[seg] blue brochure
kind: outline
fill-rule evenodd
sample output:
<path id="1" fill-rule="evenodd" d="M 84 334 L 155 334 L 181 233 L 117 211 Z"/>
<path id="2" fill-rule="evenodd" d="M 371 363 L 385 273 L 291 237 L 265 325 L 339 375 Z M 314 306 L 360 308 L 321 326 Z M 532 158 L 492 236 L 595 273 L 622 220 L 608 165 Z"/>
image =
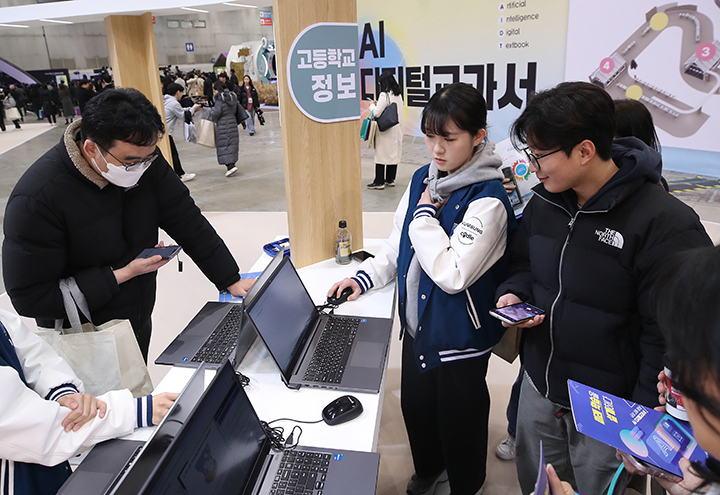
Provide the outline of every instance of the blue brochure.
<path id="1" fill-rule="evenodd" d="M 232 295 L 229 291 L 226 290 L 219 292 L 219 302 L 232 302 L 236 303 L 241 301 L 242 303 L 243 297 L 239 296 L 237 297 Z M 240 279 L 255 279 L 263 272 L 251 272 L 240 274 Z"/>
<path id="2" fill-rule="evenodd" d="M 634 456 L 641 460 L 682 477 L 678 462 L 684 457 L 692 461 L 706 462 L 707 454 L 698 446 L 689 423 L 677 419 L 667 414 L 660 412 L 573 381 L 568 380 L 572 411 L 577 431 Z"/>

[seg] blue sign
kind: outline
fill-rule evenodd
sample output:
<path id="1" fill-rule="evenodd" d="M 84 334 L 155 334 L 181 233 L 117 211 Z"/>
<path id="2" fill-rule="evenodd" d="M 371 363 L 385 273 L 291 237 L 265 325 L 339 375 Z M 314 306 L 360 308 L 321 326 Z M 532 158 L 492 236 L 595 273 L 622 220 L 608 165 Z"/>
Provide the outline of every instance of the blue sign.
<path id="1" fill-rule="evenodd" d="M 360 97 L 357 54 L 358 48 L 357 32 L 358 27 L 356 23 L 317 23 L 306 28 L 295 39 L 290 50 L 287 63 L 288 89 L 295 104 L 301 112 L 309 118 L 318 122 L 327 123 L 360 119 Z"/>
<path id="2" fill-rule="evenodd" d="M 272 18 L 272 11 L 260 10 L 259 13 L 260 18 Z"/>
<path id="3" fill-rule="evenodd" d="M 212 57 L 214 58 L 211 58 L 211 63 L 215 64 L 214 63 L 216 62 L 216 58 Z"/>
<path id="4" fill-rule="evenodd" d="M 186 43 L 185 46 L 187 52 L 194 52 L 194 44 L 192 43 Z"/>

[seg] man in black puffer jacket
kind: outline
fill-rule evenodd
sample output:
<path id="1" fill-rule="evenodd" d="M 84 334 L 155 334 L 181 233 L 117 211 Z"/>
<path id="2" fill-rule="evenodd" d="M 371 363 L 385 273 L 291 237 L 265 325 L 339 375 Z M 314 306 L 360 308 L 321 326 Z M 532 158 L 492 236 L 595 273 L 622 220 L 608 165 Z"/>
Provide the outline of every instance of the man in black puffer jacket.
<path id="1" fill-rule="evenodd" d="M 576 490 L 587 495 L 600 494 L 606 490 L 619 463 L 614 449 L 577 432 L 569 409 L 568 378 L 650 407 L 657 405 L 657 376 L 663 366 L 664 342 L 655 319 L 649 293 L 653 282 L 666 257 L 686 248 L 713 245 L 694 211 L 660 188 L 661 156 L 636 138 L 613 139 L 615 124 L 613 100 L 603 89 L 588 83 L 563 83 L 534 97 L 511 129 L 516 147 L 525 149 L 533 170 L 541 182 L 526 209 L 511 248 L 511 277 L 498 288 L 498 307 L 525 300 L 545 310 L 545 315 L 524 324 L 524 376 L 519 405 L 517 435 L 517 470 L 523 494 L 533 491 L 539 459 L 539 444 L 542 440 L 545 458 Z"/>
<path id="2" fill-rule="evenodd" d="M 156 270 L 168 262 L 159 256 L 146 259 L 134 259 L 141 251 L 158 244 L 158 227 L 177 241 L 219 290 L 229 289 L 232 294 L 244 295 L 250 284 L 240 279 L 237 266 L 229 250 L 195 204 L 186 188 L 160 153 L 156 144 L 165 129 L 157 110 L 143 94 L 133 89 L 108 89 L 88 102 L 82 119 L 68 126 L 62 141 L 37 160 L 18 181 L 7 203 L 4 222 L 5 237 L 2 252 L 4 282 L 15 309 L 22 315 L 35 318 L 41 327 L 52 328 L 56 319 L 67 318 L 58 281 L 73 276 L 87 300 L 93 321 L 97 325 L 113 319 L 129 319 L 146 360 L 151 334 L 151 315 L 155 302 Z"/>

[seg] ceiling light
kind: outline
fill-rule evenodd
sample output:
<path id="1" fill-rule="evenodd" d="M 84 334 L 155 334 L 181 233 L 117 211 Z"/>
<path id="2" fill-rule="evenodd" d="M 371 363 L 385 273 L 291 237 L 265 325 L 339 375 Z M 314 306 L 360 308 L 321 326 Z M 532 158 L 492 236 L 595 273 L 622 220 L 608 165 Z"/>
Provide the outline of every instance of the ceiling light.
<path id="1" fill-rule="evenodd" d="M 24 28 L 29 28 L 29 26 L 23 25 L 5 24 L 0 23 L 0 27 L 5 27 Z"/>
<path id="2" fill-rule="evenodd" d="M 61 24 L 73 24 L 73 22 L 60 20 L 50 19 L 39 19 L 39 21 L 46 22 L 56 23 Z"/>
<path id="3" fill-rule="evenodd" d="M 184 10 L 196 12 L 203 13 L 209 13 L 209 11 L 198 9 L 187 7 L 179 7 Z"/>
<path id="4" fill-rule="evenodd" d="M 223 5 L 233 6 L 237 7 L 250 8 L 258 8 L 257 6 L 251 5 L 241 4 L 233 3 L 229 3 L 223 2 Z"/>

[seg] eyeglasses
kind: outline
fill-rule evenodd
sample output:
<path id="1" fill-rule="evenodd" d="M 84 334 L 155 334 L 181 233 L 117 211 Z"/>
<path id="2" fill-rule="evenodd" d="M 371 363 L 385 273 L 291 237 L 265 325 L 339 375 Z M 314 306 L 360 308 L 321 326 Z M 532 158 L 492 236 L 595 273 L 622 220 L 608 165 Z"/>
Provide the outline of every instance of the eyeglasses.
<path id="1" fill-rule="evenodd" d="M 527 146 L 523 151 L 524 151 L 530 161 L 537 170 L 541 170 L 539 162 L 540 159 L 561 151 L 563 148 L 558 149 L 544 154 L 538 155 L 533 154 Z"/>
<path id="2" fill-rule="evenodd" d="M 116 157 L 108 150 L 96 143 L 97 146 L 106 152 L 117 161 L 120 165 L 124 167 L 126 171 L 136 168 L 140 167 L 145 168 L 149 167 L 152 163 L 159 155 L 159 149 L 156 148 L 154 152 L 148 157 L 142 160 L 137 161 L 129 163 L 126 163 Z"/>

